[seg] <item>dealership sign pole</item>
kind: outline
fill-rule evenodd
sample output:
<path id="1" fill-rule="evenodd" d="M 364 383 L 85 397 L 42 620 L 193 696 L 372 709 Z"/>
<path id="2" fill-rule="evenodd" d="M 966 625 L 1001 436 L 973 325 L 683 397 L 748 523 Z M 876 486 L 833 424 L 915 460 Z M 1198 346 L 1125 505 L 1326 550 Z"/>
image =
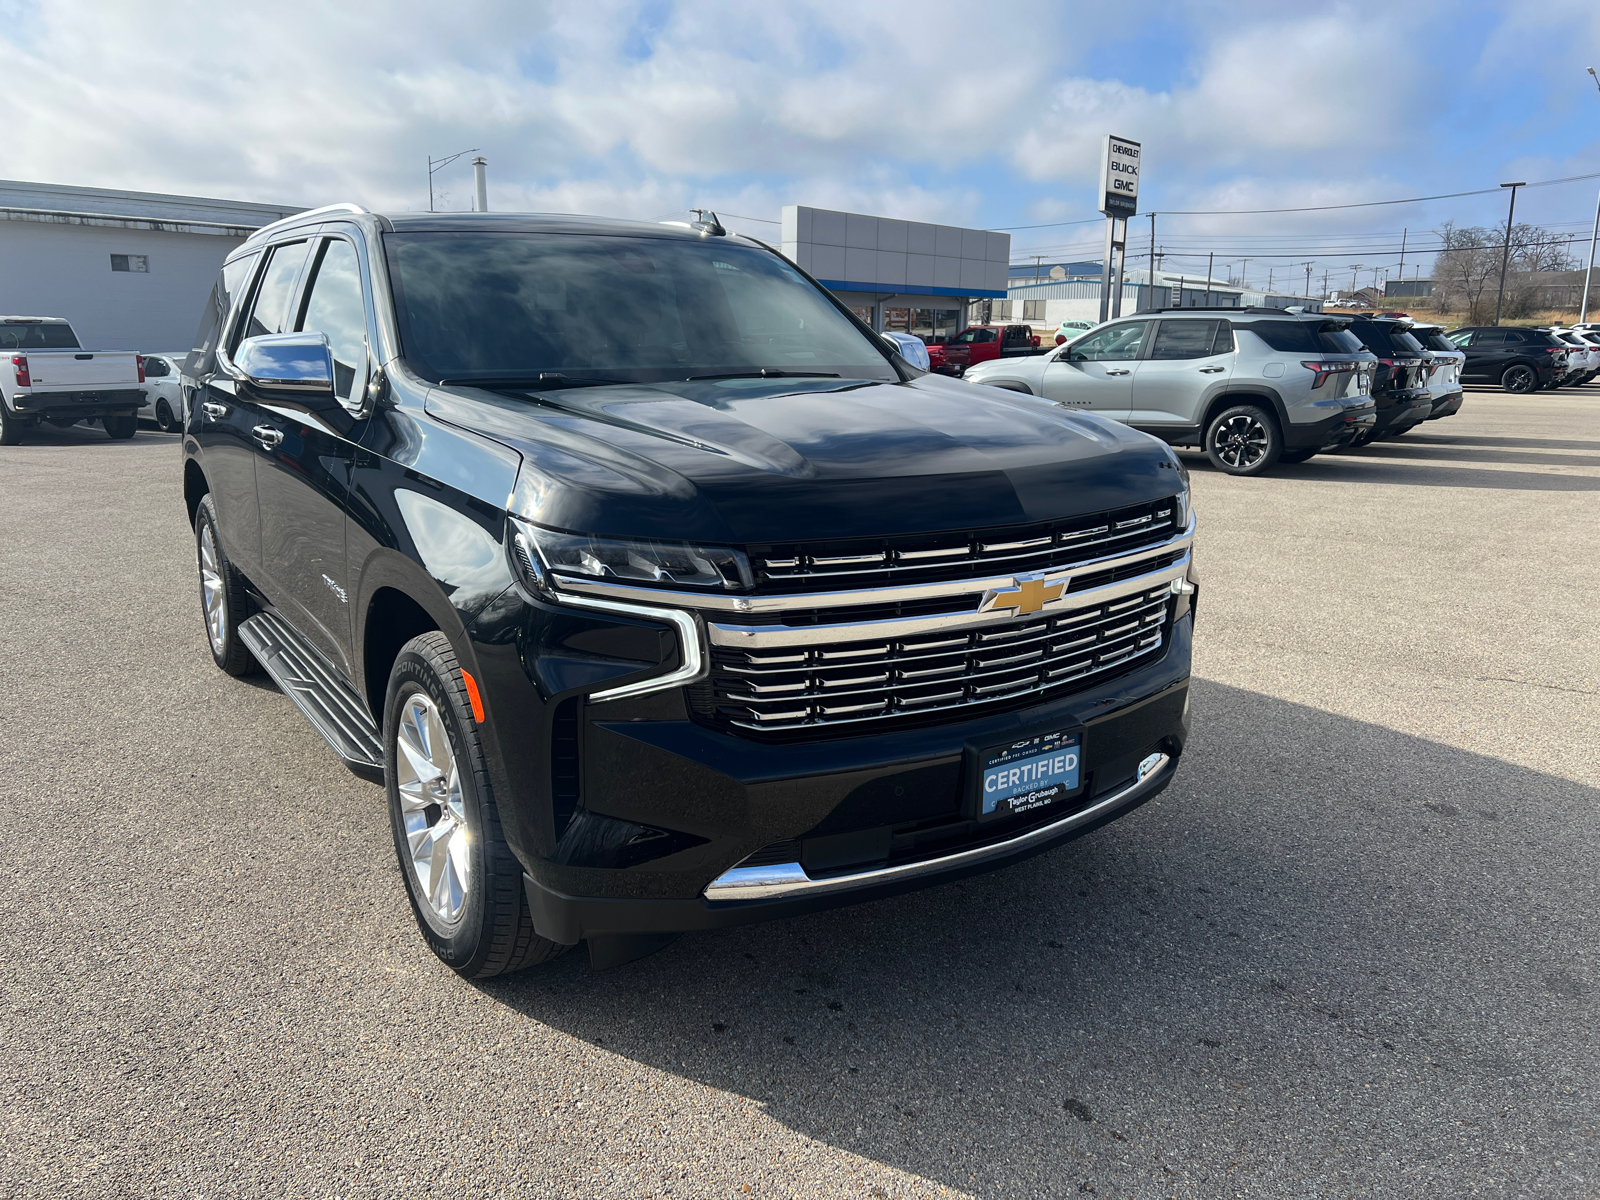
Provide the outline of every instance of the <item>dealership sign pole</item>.
<path id="1" fill-rule="evenodd" d="M 1136 215 L 1141 156 L 1141 144 L 1108 134 L 1103 146 L 1100 209 L 1107 219 L 1100 316 L 1102 322 L 1120 316 L 1125 269 L 1125 257 L 1128 219 Z"/>

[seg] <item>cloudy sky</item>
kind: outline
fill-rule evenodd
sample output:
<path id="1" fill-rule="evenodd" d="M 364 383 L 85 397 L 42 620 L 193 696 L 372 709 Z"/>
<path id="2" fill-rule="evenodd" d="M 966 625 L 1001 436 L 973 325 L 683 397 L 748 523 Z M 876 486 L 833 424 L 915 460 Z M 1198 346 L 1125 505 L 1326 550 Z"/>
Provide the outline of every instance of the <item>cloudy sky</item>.
<path id="1" fill-rule="evenodd" d="M 1185 0 L 1001 5 L 798 0 L 775 4 L 641 0 L 280 3 L 259 7 L 188 0 L 0 0 L 8 116 L 3 173 L 26 180 L 314 204 L 352 198 L 375 208 L 427 208 L 427 158 L 477 146 L 490 159 L 491 207 L 670 219 L 695 204 L 741 215 L 728 223 L 761 236 L 787 202 L 1013 230 L 1014 259 L 1096 256 L 1095 179 L 1102 135 L 1111 131 L 1145 143 L 1142 208 L 1169 211 L 1287 208 L 1434 195 L 1600 172 L 1600 92 L 1584 68 L 1600 64 L 1600 8 L 1590 0 L 1305 5 L 1277 0 Z M 1445 219 L 1486 224 L 1503 217 L 1503 194 L 1406 205 L 1267 215 L 1158 217 L 1158 238 L 1174 267 L 1253 257 L 1249 273 L 1394 261 L 1402 229 L 1424 240 Z M 1587 234 L 1599 179 L 1524 191 L 1518 216 Z M 470 206 L 470 169 L 465 158 L 437 176 L 441 208 Z M 1139 219 L 1131 252 L 1142 255 L 1149 222 Z"/>

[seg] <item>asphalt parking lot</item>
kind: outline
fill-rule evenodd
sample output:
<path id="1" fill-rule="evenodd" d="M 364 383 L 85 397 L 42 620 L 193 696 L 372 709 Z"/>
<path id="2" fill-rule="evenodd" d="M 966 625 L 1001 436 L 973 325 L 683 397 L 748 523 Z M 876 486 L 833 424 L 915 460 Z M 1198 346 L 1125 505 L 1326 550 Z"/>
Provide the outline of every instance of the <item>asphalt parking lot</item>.
<path id="1" fill-rule="evenodd" d="M 1464 413 L 1394 440 L 1251 480 L 1224 477 L 1191 454 L 1204 580 L 1196 638 L 1195 734 L 1176 784 L 1153 804 L 1081 841 L 1003 872 L 863 907 L 680 941 L 654 957 L 598 974 L 576 953 L 546 968 L 473 986 L 442 969 L 416 934 L 399 881 L 380 790 L 347 773 L 280 693 L 218 673 L 206 652 L 173 436 L 112 443 L 96 429 L 36 436 L 0 454 L 0 675 L 5 681 L 0 764 L 13 789 L 0 817 L 9 862 L 0 912 L 0 1193 L 9 1196 L 1059 1197 L 1592 1196 L 1600 1191 L 1599 968 L 1600 662 L 1593 615 L 1600 588 L 1600 384 L 1591 395 L 1469 393 Z"/>

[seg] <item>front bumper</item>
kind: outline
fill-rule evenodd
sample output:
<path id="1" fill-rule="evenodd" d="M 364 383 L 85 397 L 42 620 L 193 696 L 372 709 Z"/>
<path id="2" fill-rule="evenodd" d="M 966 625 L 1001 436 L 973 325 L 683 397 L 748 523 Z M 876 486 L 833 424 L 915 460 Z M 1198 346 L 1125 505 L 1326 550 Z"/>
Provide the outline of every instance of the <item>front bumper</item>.
<path id="1" fill-rule="evenodd" d="M 34 417 L 53 422 L 67 421 L 71 422 L 99 417 L 135 414 L 144 402 L 146 393 L 143 389 L 100 389 L 70 392 L 19 392 L 11 399 L 10 408 L 19 417 Z"/>
<path id="2" fill-rule="evenodd" d="M 1291 422 L 1284 427 L 1284 441 L 1286 449 L 1331 449 L 1344 446 L 1372 428 L 1376 419 L 1376 405 L 1368 399 L 1320 421 L 1297 424 Z"/>
<path id="3" fill-rule="evenodd" d="M 581 820 L 596 843 L 613 827 L 692 834 L 699 844 L 630 868 L 606 868 L 579 861 L 564 843 L 550 857 L 524 857 L 529 908 L 539 935 L 569 946 L 585 938 L 671 934 L 779 918 L 881 897 L 1005 866 L 1083 835 L 1150 799 L 1170 783 L 1187 739 L 1192 610 L 1173 621 L 1166 653 L 1130 673 L 1047 703 L 931 727 L 811 743 L 770 744 L 718 732 L 690 721 L 586 719 L 580 734 L 586 763 Z M 963 819 L 967 746 L 1002 744 L 1026 731 L 1054 725 L 1084 728 L 1084 797 L 1053 813 L 1012 818 L 981 830 Z M 901 847 L 864 863 L 858 846 Z M 620 703 L 590 706 L 594 713 L 622 710 Z M 765 867 L 741 868 L 752 857 L 771 864 Z"/>

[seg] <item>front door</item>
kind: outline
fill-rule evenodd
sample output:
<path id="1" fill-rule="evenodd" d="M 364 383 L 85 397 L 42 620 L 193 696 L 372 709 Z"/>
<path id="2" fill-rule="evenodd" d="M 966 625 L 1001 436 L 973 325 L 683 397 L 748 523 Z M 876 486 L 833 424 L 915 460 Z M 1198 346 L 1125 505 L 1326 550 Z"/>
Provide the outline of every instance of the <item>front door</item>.
<path id="1" fill-rule="evenodd" d="M 1157 434 L 1198 427 L 1206 400 L 1231 378 L 1235 358 L 1230 322 L 1195 319 L 1164 319 L 1159 322 L 1148 355 L 1136 364 L 1133 382 L 1133 400 L 1129 423 Z"/>
<path id="2" fill-rule="evenodd" d="M 364 423 L 359 416 L 368 376 L 368 335 L 360 259 L 353 241 L 331 236 L 314 250 L 315 257 L 293 330 L 322 333 L 329 341 L 334 367 L 334 395 L 308 398 L 277 394 L 257 399 L 264 423 L 271 428 L 257 465 L 257 486 L 260 499 L 262 557 L 272 582 L 274 600 L 288 617 L 349 678 L 353 677 L 352 635 L 345 547 L 346 506 L 354 457 Z"/>
<path id="3" fill-rule="evenodd" d="M 1045 397 L 1065 407 L 1091 411 L 1120 420 L 1127 420 L 1133 407 L 1133 376 L 1150 322 L 1141 319 L 1121 322 L 1092 332 L 1058 351 L 1045 368 L 1042 385 Z"/>

